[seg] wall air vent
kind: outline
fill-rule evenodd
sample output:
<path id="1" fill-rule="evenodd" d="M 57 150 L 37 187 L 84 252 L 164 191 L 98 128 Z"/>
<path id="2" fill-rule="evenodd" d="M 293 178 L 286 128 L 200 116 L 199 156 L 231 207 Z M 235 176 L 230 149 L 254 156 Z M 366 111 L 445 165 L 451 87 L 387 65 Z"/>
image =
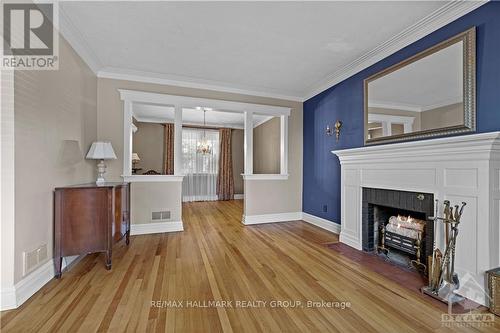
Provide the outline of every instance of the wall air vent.
<path id="1" fill-rule="evenodd" d="M 43 262 L 48 258 L 47 244 L 44 244 L 37 248 L 31 251 L 23 251 L 23 277 L 29 273 L 39 266 Z"/>
<path id="2" fill-rule="evenodd" d="M 158 211 L 156 212 L 152 212 L 152 213 L 151 217 L 152 221 L 157 221 L 155 222 L 170 220 L 171 216 L 171 212 L 169 211 Z"/>

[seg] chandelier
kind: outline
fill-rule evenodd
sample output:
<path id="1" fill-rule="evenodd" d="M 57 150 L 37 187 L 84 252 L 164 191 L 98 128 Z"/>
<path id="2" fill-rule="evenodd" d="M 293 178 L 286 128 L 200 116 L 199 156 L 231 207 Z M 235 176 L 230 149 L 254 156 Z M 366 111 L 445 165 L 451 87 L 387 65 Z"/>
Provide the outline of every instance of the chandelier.
<path id="1" fill-rule="evenodd" d="M 210 154 L 212 150 L 211 144 L 210 144 L 206 138 L 206 109 L 202 108 L 204 113 L 203 116 L 204 121 L 203 122 L 203 136 L 202 140 L 197 143 L 197 153 L 206 154 Z"/>

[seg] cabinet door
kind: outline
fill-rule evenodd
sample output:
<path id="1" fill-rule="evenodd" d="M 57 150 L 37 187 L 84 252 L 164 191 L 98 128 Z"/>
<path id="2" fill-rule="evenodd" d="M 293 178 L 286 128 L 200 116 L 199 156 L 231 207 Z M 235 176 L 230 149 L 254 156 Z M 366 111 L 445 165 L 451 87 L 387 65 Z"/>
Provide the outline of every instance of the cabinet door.
<path id="1" fill-rule="evenodd" d="M 56 207 L 60 212 L 61 217 L 60 222 L 60 232 L 61 256 L 67 256 L 80 254 L 90 252 L 102 251 L 107 249 L 107 240 L 109 221 L 109 213 L 108 209 L 111 202 L 111 192 L 106 188 L 91 188 L 87 189 L 67 189 L 62 191 L 62 200 L 60 200 L 61 207 Z"/>

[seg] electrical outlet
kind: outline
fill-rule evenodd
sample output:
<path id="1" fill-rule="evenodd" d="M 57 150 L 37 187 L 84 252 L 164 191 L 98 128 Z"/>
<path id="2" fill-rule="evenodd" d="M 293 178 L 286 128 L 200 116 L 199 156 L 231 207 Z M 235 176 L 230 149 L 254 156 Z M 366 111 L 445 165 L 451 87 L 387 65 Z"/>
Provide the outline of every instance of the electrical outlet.
<path id="1" fill-rule="evenodd" d="M 328 210 L 328 206 L 327 205 L 323 205 L 323 212 L 327 212 Z"/>

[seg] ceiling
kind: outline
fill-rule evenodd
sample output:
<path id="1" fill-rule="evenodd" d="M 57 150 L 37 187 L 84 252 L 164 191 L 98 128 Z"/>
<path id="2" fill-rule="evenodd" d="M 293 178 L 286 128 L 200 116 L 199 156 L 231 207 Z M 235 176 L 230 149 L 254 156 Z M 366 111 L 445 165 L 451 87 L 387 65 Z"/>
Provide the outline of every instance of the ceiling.
<path id="1" fill-rule="evenodd" d="M 419 112 L 458 103 L 463 101 L 463 43 L 460 42 L 446 48 L 377 79 L 368 84 L 368 106 Z"/>
<path id="2" fill-rule="evenodd" d="M 395 51 L 443 24 L 457 17 L 474 6 L 470 2 L 418 1 L 270 2 L 86 2 L 70 1 L 60 3 L 62 33 L 100 77 L 131 78 L 140 77 L 175 84 L 299 100 L 312 96 L 346 75 L 351 75 L 383 56 Z"/>
<path id="3" fill-rule="evenodd" d="M 142 122 L 152 122 L 159 123 L 174 122 L 174 108 L 170 106 L 155 105 L 138 103 L 134 103 L 133 108 L 133 115 L 136 120 Z M 210 110 L 205 113 L 206 119 L 206 125 L 209 126 L 244 129 L 244 114 L 240 112 L 230 112 L 224 111 Z M 201 110 L 189 108 L 183 108 L 182 113 L 182 123 L 188 125 L 204 125 L 203 111 Z M 253 128 L 271 119 L 272 116 L 253 114 Z"/>

